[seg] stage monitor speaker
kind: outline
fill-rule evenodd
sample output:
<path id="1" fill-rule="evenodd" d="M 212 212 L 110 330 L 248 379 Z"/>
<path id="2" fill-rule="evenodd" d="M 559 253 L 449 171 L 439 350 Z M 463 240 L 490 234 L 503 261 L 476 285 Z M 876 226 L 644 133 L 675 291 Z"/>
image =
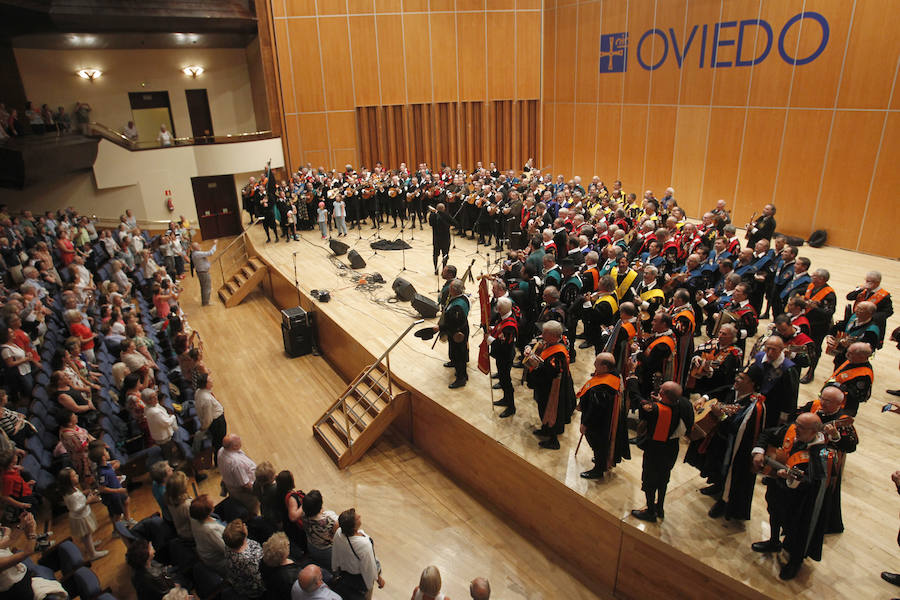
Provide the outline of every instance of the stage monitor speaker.
<path id="1" fill-rule="evenodd" d="M 334 254 L 338 256 L 344 255 L 348 252 L 349 246 L 343 242 L 333 239 L 329 240 L 329 245 Z"/>
<path id="2" fill-rule="evenodd" d="M 410 301 L 418 294 L 412 284 L 403 278 L 397 277 L 392 284 L 392 288 L 396 296 L 403 301 Z"/>
<path id="3" fill-rule="evenodd" d="M 282 316 L 282 324 L 288 328 L 293 328 L 299 326 L 304 326 L 308 324 L 308 313 L 300 306 L 292 308 L 281 310 Z"/>
<path id="4" fill-rule="evenodd" d="M 300 307 L 282 310 L 282 333 L 285 352 L 292 358 L 312 353 L 315 331 L 314 326 L 313 313 L 307 312 Z"/>
<path id="5" fill-rule="evenodd" d="M 415 294 L 411 301 L 412 307 L 424 318 L 433 318 L 438 314 L 440 307 L 438 303 L 431 299 L 420 294 Z"/>
<path id="6" fill-rule="evenodd" d="M 350 263 L 351 269 L 360 269 L 365 268 L 366 264 L 365 260 L 360 256 L 358 252 L 354 250 L 350 250 L 348 256 Z"/>

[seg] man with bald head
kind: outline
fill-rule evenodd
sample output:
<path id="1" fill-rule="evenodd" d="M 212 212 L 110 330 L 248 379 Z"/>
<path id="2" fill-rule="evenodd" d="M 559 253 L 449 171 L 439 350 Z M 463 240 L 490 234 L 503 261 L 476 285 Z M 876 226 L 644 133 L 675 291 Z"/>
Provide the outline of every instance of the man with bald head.
<path id="1" fill-rule="evenodd" d="M 255 477 L 256 463 L 245 454 L 242 449 L 242 439 L 236 434 L 229 434 L 224 437 L 218 456 L 218 467 L 221 474 L 221 481 L 228 494 L 246 507 L 253 516 L 258 513 L 258 501 L 251 490 Z"/>
<path id="2" fill-rule="evenodd" d="M 332 590 L 324 583 L 321 568 L 314 564 L 310 564 L 302 569 L 298 575 L 298 579 L 294 584 L 291 590 L 291 600 L 342 600 L 340 596 Z"/>
<path id="3" fill-rule="evenodd" d="M 844 529 L 842 518 L 840 494 L 843 468 L 845 464 L 846 455 L 855 451 L 858 444 L 858 434 L 845 407 L 845 393 L 834 384 L 828 384 L 820 391 L 819 398 L 806 404 L 798 410 L 798 414 L 811 413 L 818 415 L 823 424 L 823 432 L 827 446 L 835 452 L 835 462 L 832 482 L 828 487 L 824 501 L 827 515 L 826 534 L 841 533 Z"/>
<path id="4" fill-rule="evenodd" d="M 844 409 L 848 415 L 856 417 L 860 402 L 865 402 L 869 399 L 874 381 L 874 372 L 869 359 L 872 353 L 870 345 L 865 342 L 854 342 L 848 348 L 846 354 L 846 360 L 838 366 L 829 378 L 825 385 L 837 385 L 845 394 Z"/>
<path id="5" fill-rule="evenodd" d="M 767 487 L 766 498 L 770 521 L 771 539 L 751 544 L 754 551 L 764 553 L 777 552 L 783 548 L 791 556 L 778 575 L 784 581 L 795 577 L 805 557 L 821 560 L 822 546 L 825 530 L 823 520 L 827 515 L 820 498 L 826 491 L 835 455 L 828 445 L 821 418 L 816 413 L 808 412 L 799 415 L 794 423 L 764 430 L 760 435 L 752 452 L 754 467 L 759 470 L 767 463 L 766 450 L 770 448 L 776 449 L 772 475 L 762 480 Z"/>
<path id="6" fill-rule="evenodd" d="M 491 590 L 488 579 L 481 577 L 475 577 L 470 584 L 470 595 L 473 600 L 490 600 Z"/>
<path id="7" fill-rule="evenodd" d="M 587 479 L 599 479 L 609 470 L 623 459 L 631 459 L 626 424 L 626 410 L 619 392 L 621 380 L 616 370 L 616 359 L 612 353 L 602 352 L 595 357 L 593 374 L 576 395 L 579 400 L 578 409 L 582 413 L 580 431 L 585 437 L 594 454 L 593 459 L 594 467 L 581 473 L 581 477 Z"/>
<path id="8" fill-rule="evenodd" d="M 664 502 L 671 471 L 677 461 L 680 438 L 694 426 L 694 411 L 689 401 L 682 396 L 682 386 L 675 382 L 667 381 L 662 384 L 657 394 L 652 394 L 650 398 L 641 398 L 637 380 L 632 378 L 628 383 L 630 393 L 638 397 L 640 402 L 640 419 L 646 426 L 646 436 L 638 440 L 638 446 L 644 450 L 642 469 L 642 489 L 646 495 L 646 508 L 631 511 L 632 516 L 643 521 L 656 522 L 657 518 L 664 518 Z"/>

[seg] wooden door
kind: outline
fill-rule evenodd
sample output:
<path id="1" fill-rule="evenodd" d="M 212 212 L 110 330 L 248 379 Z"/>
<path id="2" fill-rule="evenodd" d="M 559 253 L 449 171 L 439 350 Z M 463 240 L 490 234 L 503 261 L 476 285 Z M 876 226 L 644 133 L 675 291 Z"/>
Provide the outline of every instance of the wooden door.
<path id="1" fill-rule="evenodd" d="M 210 239 L 238 235 L 241 230 L 239 206 L 233 176 L 229 175 L 197 177 L 192 178 L 192 184 L 200 229 L 203 239 Z"/>
<path id="2" fill-rule="evenodd" d="M 190 89 L 185 90 L 187 103 L 192 130 L 192 135 L 195 139 L 195 144 L 211 143 L 214 133 L 207 93 L 207 89 Z"/>

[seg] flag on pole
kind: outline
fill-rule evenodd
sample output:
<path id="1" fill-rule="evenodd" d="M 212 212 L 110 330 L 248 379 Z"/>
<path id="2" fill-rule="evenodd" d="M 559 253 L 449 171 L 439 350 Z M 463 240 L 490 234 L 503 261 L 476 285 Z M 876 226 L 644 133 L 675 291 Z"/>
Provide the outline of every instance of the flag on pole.
<path id="1" fill-rule="evenodd" d="M 490 303 L 487 277 L 481 276 L 479 286 L 479 299 L 481 315 L 481 323 L 483 328 L 484 336 L 479 348 L 478 363 L 478 367 L 481 372 L 485 374 L 490 374 L 490 360 L 488 342 Z"/>

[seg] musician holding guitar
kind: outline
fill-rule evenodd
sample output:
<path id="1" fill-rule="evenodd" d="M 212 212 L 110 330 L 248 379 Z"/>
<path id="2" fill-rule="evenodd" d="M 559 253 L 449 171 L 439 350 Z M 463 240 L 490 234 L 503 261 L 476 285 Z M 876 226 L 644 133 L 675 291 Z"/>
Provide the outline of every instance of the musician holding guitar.
<path id="1" fill-rule="evenodd" d="M 771 204 L 766 204 L 763 209 L 762 215 L 757 218 L 755 212 L 746 226 L 746 238 L 750 247 L 754 247 L 757 242 L 761 240 L 770 240 L 775 231 L 776 223 L 774 216 L 776 211 L 775 206 Z"/>
<path id="2" fill-rule="evenodd" d="M 752 451 L 754 468 L 761 471 L 767 463 L 776 467 L 764 481 L 767 486 L 766 498 L 770 521 L 771 539 L 753 543 L 752 548 L 755 552 L 770 553 L 785 549 L 790 555 L 788 562 L 781 568 L 779 576 L 783 581 L 795 578 L 806 556 L 820 561 L 825 528 L 819 522 L 825 515 L 822 504 L 816 500 L 829 484 L 835 458 L 834 453 L 827 445 L 822 421 L 817 414 L 808 412 L 798 416 L 795 423 L 764 430 L 760 435 Z"/>

